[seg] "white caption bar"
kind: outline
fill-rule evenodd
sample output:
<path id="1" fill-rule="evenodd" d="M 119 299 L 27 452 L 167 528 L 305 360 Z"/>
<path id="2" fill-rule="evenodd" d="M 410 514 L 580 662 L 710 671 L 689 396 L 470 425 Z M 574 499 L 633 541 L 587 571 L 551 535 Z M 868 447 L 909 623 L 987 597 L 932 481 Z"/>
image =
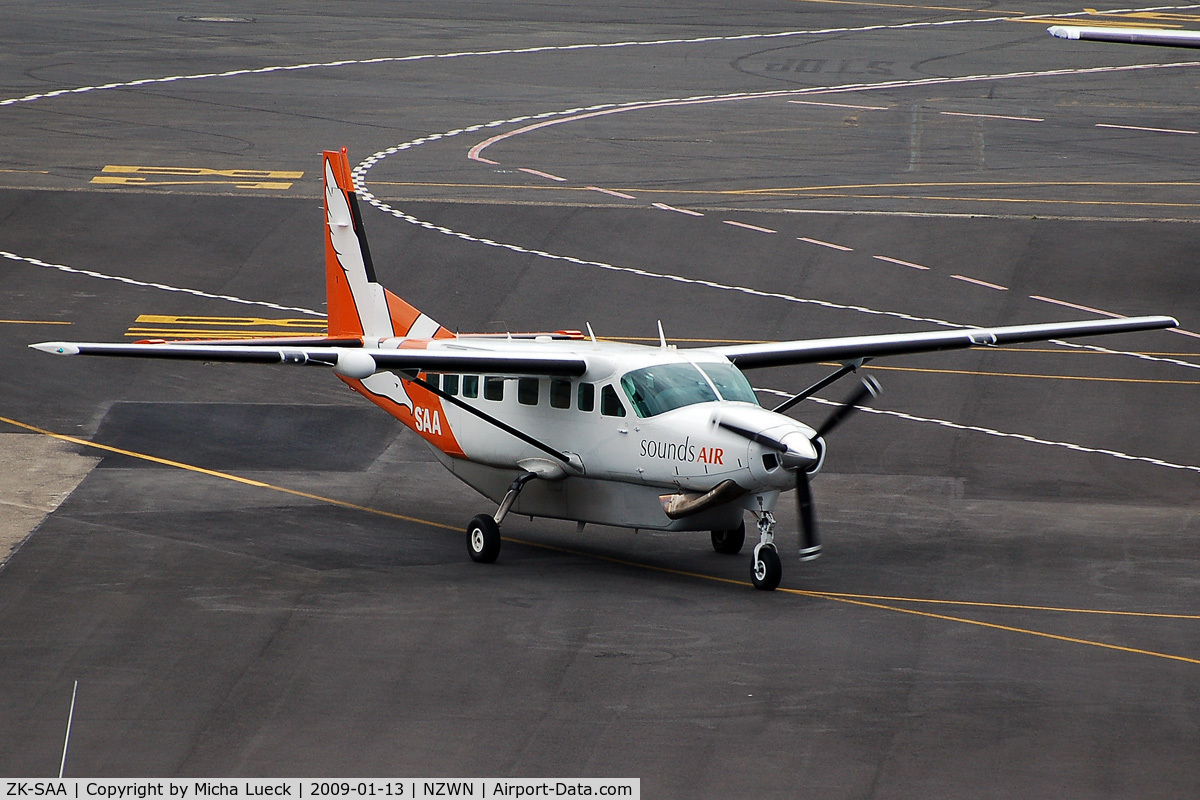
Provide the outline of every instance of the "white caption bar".
<path id="1" fill-rule="evenodd" d="M 145 800 L 149 798 L 176 798 L 180 800 L 220 797 L 279 798 L 395 798 L 422 800 L 428 798 L 503 798 L 508 799 L 586 797 L 640 800 L 640 778 L 562 778 L 362 779 L 158 779 L 136 778 L 131 779 L 0 779 L 0 796 L 22 798 L 99 798 L 103 800 Z"/>

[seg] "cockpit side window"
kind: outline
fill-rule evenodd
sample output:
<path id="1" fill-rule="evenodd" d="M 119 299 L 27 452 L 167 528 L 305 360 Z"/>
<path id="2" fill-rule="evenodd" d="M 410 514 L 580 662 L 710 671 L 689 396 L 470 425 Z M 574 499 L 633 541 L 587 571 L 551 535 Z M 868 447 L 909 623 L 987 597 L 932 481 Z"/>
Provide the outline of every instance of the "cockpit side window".
<path id="1" fill-rule="evenodd" d="M 639 417 L 651 417 L 681 407 L 698 403 L 719 400 L 706 379 L 692 364 L 676 363 L 657 365 L 629 372 L 621 378 L 621 385 Z"/>
<path id="2" fill-rule="evenodd" d="M 712 382 L 724 400 L 745 402 L 760 405 L 752 387 L 741 371 L 731 364 L 725 363 L 701 363 L 700 367 Z"/>
<path id="3" fill-rule="evenodd" d="M 605 385 L 601 392 L 600 404 L 601 414 L 607 416 L 623 417 L 626 416 L 626 411 L 617 394 L 612 385 Z"/>

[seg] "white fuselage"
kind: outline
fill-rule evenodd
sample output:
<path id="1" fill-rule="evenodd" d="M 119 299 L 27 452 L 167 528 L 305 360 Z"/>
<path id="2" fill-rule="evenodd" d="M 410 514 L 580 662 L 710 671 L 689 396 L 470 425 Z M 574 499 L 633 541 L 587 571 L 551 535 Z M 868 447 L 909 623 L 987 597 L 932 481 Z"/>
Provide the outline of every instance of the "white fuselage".
<path id="1" fill-rule="evenodd" d="M 760 407 L 744 377 L 724 357 L 711 353 L 583 340 L 543 339 L 469 338 L 426 340 L 418 345 L 431 350 L 569 355 L 587 364 L 578 377 L 525 377 L 460 373 L 419 376 L 447 395 L 565 455 L 561 460 L 402 376 L 384 371 L 349 384 L 395 415 L 425 439 L 451 471 L 489 498 L 499 501 L 516 474 L 531 470 L 543 478 L 528 485 L 513 508 L 517 513 L 643 528 L 700 529 L 737 526 L 744 508 L 770 510 L 781 491 L 795 486 L 795 476 L 779 464 L 776 451 L 718 426 L 718 419 L 780 439 L 811 441 L 812 428 Z M 703 493 L 732 479 L 746 494 L 723 507 L 675 521 L 667 517 L 659 498 L 677 493 Z M 383 349 L 414 346 L 412 340 L 384 340 L 378 344 Z"/>

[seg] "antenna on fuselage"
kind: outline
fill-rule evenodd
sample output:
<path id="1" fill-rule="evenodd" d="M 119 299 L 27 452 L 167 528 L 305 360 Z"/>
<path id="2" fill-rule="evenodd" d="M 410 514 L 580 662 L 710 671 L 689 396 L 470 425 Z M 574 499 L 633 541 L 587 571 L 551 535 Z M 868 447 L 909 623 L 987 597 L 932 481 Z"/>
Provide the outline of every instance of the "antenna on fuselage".
<path id="1" fill-rule="evenodd" d="M 660 347 L 663 349 L 667 349 L 668 347 L 663 327 L 661 320 L 657 320 L 657 325 L 660 342 Z"/>
<path id="2" fill-rule="evenodd" d="M 589 321 L 584 323 L 586 327 L 590 338 L 592 342 L 595 349 L 599 350 L 597 339 L 591 326 Z"/>

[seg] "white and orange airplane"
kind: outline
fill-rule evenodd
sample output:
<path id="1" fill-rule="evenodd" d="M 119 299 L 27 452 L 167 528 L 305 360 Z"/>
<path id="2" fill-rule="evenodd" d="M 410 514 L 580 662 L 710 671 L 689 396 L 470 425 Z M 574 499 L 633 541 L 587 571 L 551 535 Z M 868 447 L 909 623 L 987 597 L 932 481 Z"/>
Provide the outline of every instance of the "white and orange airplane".
<path id="1" fill-rule="evenodd" d="M 753 584 L 760 589 L 774 590 L 782 575 L 772 511 L 784 490 L 797 490 L 802 560 L 821 553 L 808 479 L 820 470 L 826 451 L 824 436 L 879 387 L 870 378 L 816 430 L 782 413 L 875 357 L 1174 327 L 1177 320 L 1160 316 L 678 349 L 667 343 L 659 324 L 659 346 L 603 342 L 577 332 L 456 335 L 379 284 L 368 249 L 346 150 L 324 153 L 328 336 L 309 339 L 266 339 L 237 342 L 40 343 L 30 346 L 49 353 L 322 366 L 424 439 L 443 466 L 499 506 L 495 512 L 474 517 L 465 531 L 469 555 L 477 562 L 494 562 L 501 548 L 500 526 L 508 512 L 588 523 L 668 531 L 709 531 L 716 552 L 736 555 L 744 546 L 746 511 L 756 519 L 759 539 L 752 552 Z M 841 369 L 770 410 L 762 407 L 742 370 L 819 362 L 840 362 Z"/>

